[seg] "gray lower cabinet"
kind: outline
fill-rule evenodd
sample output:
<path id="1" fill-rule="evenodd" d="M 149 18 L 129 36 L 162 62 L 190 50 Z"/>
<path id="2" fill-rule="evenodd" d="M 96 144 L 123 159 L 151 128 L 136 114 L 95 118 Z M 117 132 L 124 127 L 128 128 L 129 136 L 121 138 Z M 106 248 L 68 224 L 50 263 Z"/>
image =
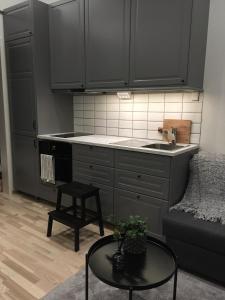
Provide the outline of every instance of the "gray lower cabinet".
<path id="1" fill-rule="evenodd" d="M 99 184 L 101 184 L 109 186 L 113 186 L 114 174 L 114 169 L 112 168 L 107 167 L 99 165 L 91 164 L 86 163 L 78 161 L 73 161 L 73 166 L 74 174 L 77 178 L 85 176 L 86 177 L 90 179 L 90 181 L 93 181 Z"/>
<path id="2" fill-rule="evenodd" d="M 189 161 L 193 154 L 193 151 L 172 157 L 131 151 L 111 149 L 102 147 L 74 144 L 73 147 L 73 179 L 79 181 L 89 184 L 92 184 L 99 187 L 101 191 L 101 202 L 103 211 L 104 219 L 112 223 L 128 217 L 131 215 L 139 215 L 147 220 L 149 232 L 156 237 L 162 237 L 162 217 L 168 211 L 169 207 L 181 199 L 185 189 L 188 176 L 188 169 Z M 88 208 L 95 209 L 95 203 L 89 200 Z"/>
<path id="3" fill-rule="evenodd" d="M 79 89 L 84 88 L 84 11 L 84 0 L 63 0 L 55 3 L 50 6 L 49 14 L 50 18 L 49 22 L 50 26 L 50 38 L 51 60 L 51 85 L 53 89 Z"/>
<path id="4" fill-rule="evenodd" d="M 73 179 L 80 182 L 87 184 L 90 184 L 96 186 L 100 188 L 100 198 L 102 210 L 103 218 L 106 221 L 112 223 L 114 222 L 114 190 L 112 186 L 107 186 L 99 183 L 89 177 L 82 176 L 82 175 L 76 172 L 75 172 L 73 176 Z M 87 208 L 91 210 L 96 211 L 96 202 L 94 198 L 92 197 L 87 200 L 86 204 Z"/>
<path id="5" fill-rule="evenodd" d="M 167 179 L 148 175 L 140 173 L 132 172 L 125 170 L 116 169 L 115 172 L 115 186 L 118 188 L 123 189 L 128 191 L 132 191 L 146 195 L 166 200 L 168 200 L 169 192 L 169 180 Z"/>
<path id="6" fill-rule="evenodd" d="M 130 28 L 130 0 L 85 0 L 85 16 L 86 20 L 85 24 L 86 58 L 86 88 L 116 88 L 128 86 L 129 68 L 129 50 Z"/>
<path id="7" fill-rule="evenodd" d="M 115 150 L 115 166 L 117 169 L 121 169 L 128 170 L 140 173 L 142 173 L 154 176 L 166 178 L 169 178 L 170 175 L 171 161 L 170 157 L 166 156 L 157 155 L 132 151 L 127 151 Z"/>
<path id="8" fill-rule="evenodd" d="M 168 202 L 137 193 L 129 192 L 125 190 L 119 189 L 115 189 L 115 216 L 116 220 L 122 220 L 127 218 L 131 215 L 138 215 L 145 219 L 147 223 L 149 233 L 158 237 L 162 236 L 162 218 L 168 209 Z"/>
<path id="9" fill-rule="evenodd" d="M 77 161 L 80 161 L 85 162 L 91 164 L 101 165 L 111 167 L 115 166 L 114 165 L 114 151 L 113 149 L 95 146 L 89 145 L 84 145 L 78 144 L 73 146 L 73 159 Z"/>
<path id="10" fill-rule="evenodd" d="M 13 156 L 14 186 L 15 190 L 21 191 L 26 193 L 32 195 L 36 196 L 37 194 L 38 173 L 37 154 L 36 139 L 30 137 L 19 135 L 13 135 Z"/>

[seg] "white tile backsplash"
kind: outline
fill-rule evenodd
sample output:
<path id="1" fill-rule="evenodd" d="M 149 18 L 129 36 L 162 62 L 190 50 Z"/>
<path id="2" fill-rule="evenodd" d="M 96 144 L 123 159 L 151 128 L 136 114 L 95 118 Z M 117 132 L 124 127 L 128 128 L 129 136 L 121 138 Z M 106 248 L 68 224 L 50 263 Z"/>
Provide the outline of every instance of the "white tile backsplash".
<path id="1" fill-rule="evenodd" d="M 158 131 L 158 127 L 163 127 L 163 119 L 182 119 L 193 120 L 192 128 L 191 143 L 199 143 L 200 140 L 201 128 L 203 94 L 199 95 L 197 92 L 183 93 L 151 93 L 135 94 L 131 96 L 131 99 L 125 100 L 120 100 L 117 95 L 83 96 L 74 96 L 74 130 L 98 134 L 153 139 L 162 140 L 162 135 Z"/>

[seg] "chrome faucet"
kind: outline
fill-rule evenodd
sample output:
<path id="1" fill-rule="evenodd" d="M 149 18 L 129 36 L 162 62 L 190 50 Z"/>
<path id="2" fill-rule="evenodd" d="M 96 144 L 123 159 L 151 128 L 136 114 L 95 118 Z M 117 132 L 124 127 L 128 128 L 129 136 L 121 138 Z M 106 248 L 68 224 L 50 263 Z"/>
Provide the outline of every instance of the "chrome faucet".
<path id="1" fill-rule="evenodd" d="M 177 128 L 170 127 L 172 128 L 168 129 L 165 129 L 160 127 L 159 129 L 158 127 L 158 130 L 163 136 L 169 144 L 171 144 L 175 146 L 176 144 L 176 138 L 177 132 Z"/>

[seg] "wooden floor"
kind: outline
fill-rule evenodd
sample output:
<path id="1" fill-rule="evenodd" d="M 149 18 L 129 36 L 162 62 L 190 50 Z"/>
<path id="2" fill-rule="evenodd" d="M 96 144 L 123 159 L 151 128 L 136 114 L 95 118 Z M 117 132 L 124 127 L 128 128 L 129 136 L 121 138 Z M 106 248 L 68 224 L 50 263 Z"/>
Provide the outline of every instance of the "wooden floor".
<path id="1" fill-rule="evenodd" d="M 16 195 L 10 196 L 0 193 L 0 300 L 29 300 L 40 299 L 53 288 L 78 271 L 84 266 L 84 254 L 91 244 L 99 238 L 98 229 L 94 224 L 81 229 L 80 244 L 80 250 L 77 254 L 73 250 L 73 231 L 61 224 L 54 222 L 53 227 L 53 235 L 50 239 L 46 237 L 47 219 L 47 212 L 53 208 L 45 203 L 35 201 L 31 198 L 20 195 Z M 110 234 L 110 230 L 106 230 L 105 234 Z"/>

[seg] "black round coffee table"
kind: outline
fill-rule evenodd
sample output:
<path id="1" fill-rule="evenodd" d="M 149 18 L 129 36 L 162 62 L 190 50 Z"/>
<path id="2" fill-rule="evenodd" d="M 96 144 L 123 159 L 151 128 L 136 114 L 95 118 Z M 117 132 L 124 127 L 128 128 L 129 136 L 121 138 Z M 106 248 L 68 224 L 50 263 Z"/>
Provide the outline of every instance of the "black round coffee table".
<path id="1" fill-rule="evenodd" d="M 88 300 L 88 271 L 89 267 L 98 279 L 107 284 L 116 288 L 127 290 L 129 291 L 129 299 L 132 300 L 133 291 L 138 290 L 145 290 L 154 288 L 162 285 L 169 281 L 174 275 L 173 300 L 176 300 L 177 278 L 177 273 L 178 269 L 176 259 L 176 257 L 171 249 L 164 243 L 157 239 L 150 237 L 147 238 L 147 253 L 140 258 L 136 257 L 129 259 L 124 270 L 119 272 L 113 271 L 112 264 L 112 255 L 117 251 L 117 244 L 112 235 L 110 235 L 99 240 L 91 247 L 86 255 L 86 286 L 85 288 L 86 300 Z"/>

